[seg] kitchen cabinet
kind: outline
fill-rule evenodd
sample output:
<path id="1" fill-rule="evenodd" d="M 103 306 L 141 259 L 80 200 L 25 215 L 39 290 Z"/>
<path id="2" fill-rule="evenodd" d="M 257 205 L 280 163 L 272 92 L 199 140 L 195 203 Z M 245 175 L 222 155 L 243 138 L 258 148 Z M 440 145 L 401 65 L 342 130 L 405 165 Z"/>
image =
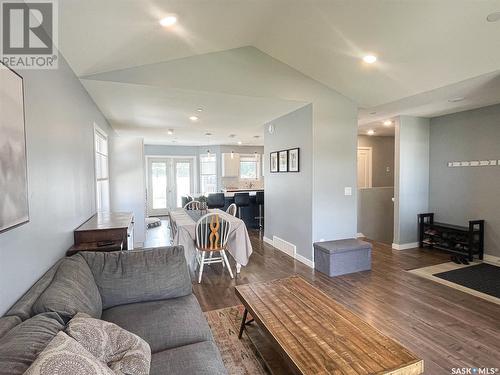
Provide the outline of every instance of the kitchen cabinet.
<path id="1" fill-rule="evenodd" d="M 230 153 L 223 153 L 222 156 L 222 177 L 239 177 L 240 169 L 240 155 L 234 152 L 232 157 Z"/>

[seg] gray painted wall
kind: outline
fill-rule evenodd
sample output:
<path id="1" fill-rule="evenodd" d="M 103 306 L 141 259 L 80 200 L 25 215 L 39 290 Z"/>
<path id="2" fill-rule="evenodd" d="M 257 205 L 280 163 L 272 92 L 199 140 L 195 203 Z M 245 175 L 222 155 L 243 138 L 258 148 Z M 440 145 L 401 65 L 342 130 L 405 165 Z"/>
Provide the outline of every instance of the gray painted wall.
<path id="1" fill-rule="evenodd" d="M 73 243 L 73 230 L 95 213 L 94 153 L 93 136 L 93 123 L 95 122 L 112 136 L 112 132 L 106 121 L 66 62 L 59 53 L 59 69 L 53 71 L 45 70 L 27 70 L 18 72 L 24 77 L 29 193 L 30 223 L 0 234 L 0 316 L 4 313 L 40 276 L 58 260 Z"/>
<path id="2" fill-rule="evenodd" d="M 394 186 L 394 160 L 395 148 L 394 137 L 384 136 L 370 136 L 360 135 L 358 138 L 358 147 L 372 147 L 372 187 L 385 187 Z M 386 171 L 388 167 L 390 171 Z"/>
<path id="3" fill-rule="evenodd" d="M 312 234 L 312 179 L 313 175 L 312 154 L 312 105 L 308 105 L 298 110 L 274 120 L 275 131 L 272 135 L 266 132 L 265 138 L 265 179 L 264 183 L 265 195 L 265 236 L 271 239 L 276 236 L 296 245 L 298 254 L 311 260 Z M 269 162 L 270 152 L 300 147 L 300 173 L 269 173 Z"/>
<path id="4" fill-rule="evenodd" d="M 491 255 L 500 256 L 500 166 L 448 168 L 446 162 L 453 161 L 488 160 L 492 159 L 500 160 L 500 105 L 497 105 L 435 118 L 431 119 L 430 162 L 430 211 L 435 213 L 438 220 L 454 224 L 465 225 L 470 219 L 485 219 L 485 252 Z"/>
<path id="5" fill-rule="evenodd" d="M 394 235 L 394 243 L 400 245 L 416 243 L 418 239 L 417 230 L 417 214 L 428 211 L 429 197 L 429 145 L 430 123 L 429 119 L 407 116 L 400 116 L 396 122 L 395 180 Z"/>
<path id="6" fill-rule="evenodd" d="M 394 204 L 392 201 L 394 194 L 394 187 L 375 187 L 377 188 L 358 189 L 358 233 L 361 233 L 369 239 L 391 244 L 393 240 L 394 214 Z"/>
<path id="7" fill-rule="evenodd" d="M 142 247 L 144 243 L 146 234 L 145 220 L 146 208 L 145 167 L 143 138 L 131 137 L 115 136 L 110 143 L 110 152 L 113 162 L 110 166 L 110 193 L 111 199 L 110 203 L 111 211 L 118 212 L 132 212 L 134 215 L 134 247 Z"/>

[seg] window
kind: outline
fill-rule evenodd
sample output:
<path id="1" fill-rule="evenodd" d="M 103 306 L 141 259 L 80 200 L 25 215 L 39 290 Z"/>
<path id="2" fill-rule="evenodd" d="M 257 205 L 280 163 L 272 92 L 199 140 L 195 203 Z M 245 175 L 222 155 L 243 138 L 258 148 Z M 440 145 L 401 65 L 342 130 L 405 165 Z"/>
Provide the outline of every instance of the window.
<path id="1" fill-rule="evenodd" d="M 200 189 L 202 194 L 213 193 L 217 191 L 217 173 L 216 154 L 204 154 L 200 156 Z"/>
<path id="2" fill-rule="evenodd" d="M 110 211 L 109 182 L 108 148 L 108 139 L 106 134 L 99 129 L 95 128 L 94 139 L 95 137 L 95 166 L 96 188 L 96 206 L 98 212 Z"/>
<path id="3" fill-rule="evenodd" d="M 256 179 L 259 177 L 260 155 L 255 154 L 253 155 L 240 155 L 240 179 Z"/>

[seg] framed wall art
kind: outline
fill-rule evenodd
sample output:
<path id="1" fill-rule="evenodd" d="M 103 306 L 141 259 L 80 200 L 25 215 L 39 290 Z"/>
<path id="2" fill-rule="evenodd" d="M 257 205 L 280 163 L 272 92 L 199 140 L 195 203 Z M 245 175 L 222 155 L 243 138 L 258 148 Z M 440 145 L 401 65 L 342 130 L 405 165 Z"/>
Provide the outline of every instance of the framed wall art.
<path id="1" fill-rule="evenodd" d="M 300 153 L 299 148 L 294 148 L 296 149 L 292 149 L 288 150 L 288 171 L 291 172 L 299 172 L 300 168 Z"/>
<path id="2" fill-rule="evenodd" d="M 28 189 L 25 127 L 24 104 L 23 77 L 1 63 L 0 64 L 0 189 L 0 232 L 25 223 L 29 221 Z"/>
<path id="3" fill-rule="evenodd" d="M 288 172 L 288 150 L 278 151 L 279 172 Z"/>

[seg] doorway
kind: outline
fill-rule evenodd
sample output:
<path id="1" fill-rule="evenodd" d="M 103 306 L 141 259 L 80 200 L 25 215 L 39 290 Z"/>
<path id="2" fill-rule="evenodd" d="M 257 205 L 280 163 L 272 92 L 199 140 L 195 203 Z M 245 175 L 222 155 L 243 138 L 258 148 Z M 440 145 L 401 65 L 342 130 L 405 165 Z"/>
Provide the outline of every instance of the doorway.
<path id="1" fill-rule="evenodd" d="M 357 154 L 357 172 L 358 188 L 372 188 L 372 147 L 358 147 Z"/>
<path id="2" fill-rule="evenodd" d="M 163 216 L 167 215 L 169 210 L 180 207 L 182 203 L 182 196 L 192 195 L 195 190 L 194 158 L 184 157 L 147 157 L 147 212 L 148 216 Z"/>

